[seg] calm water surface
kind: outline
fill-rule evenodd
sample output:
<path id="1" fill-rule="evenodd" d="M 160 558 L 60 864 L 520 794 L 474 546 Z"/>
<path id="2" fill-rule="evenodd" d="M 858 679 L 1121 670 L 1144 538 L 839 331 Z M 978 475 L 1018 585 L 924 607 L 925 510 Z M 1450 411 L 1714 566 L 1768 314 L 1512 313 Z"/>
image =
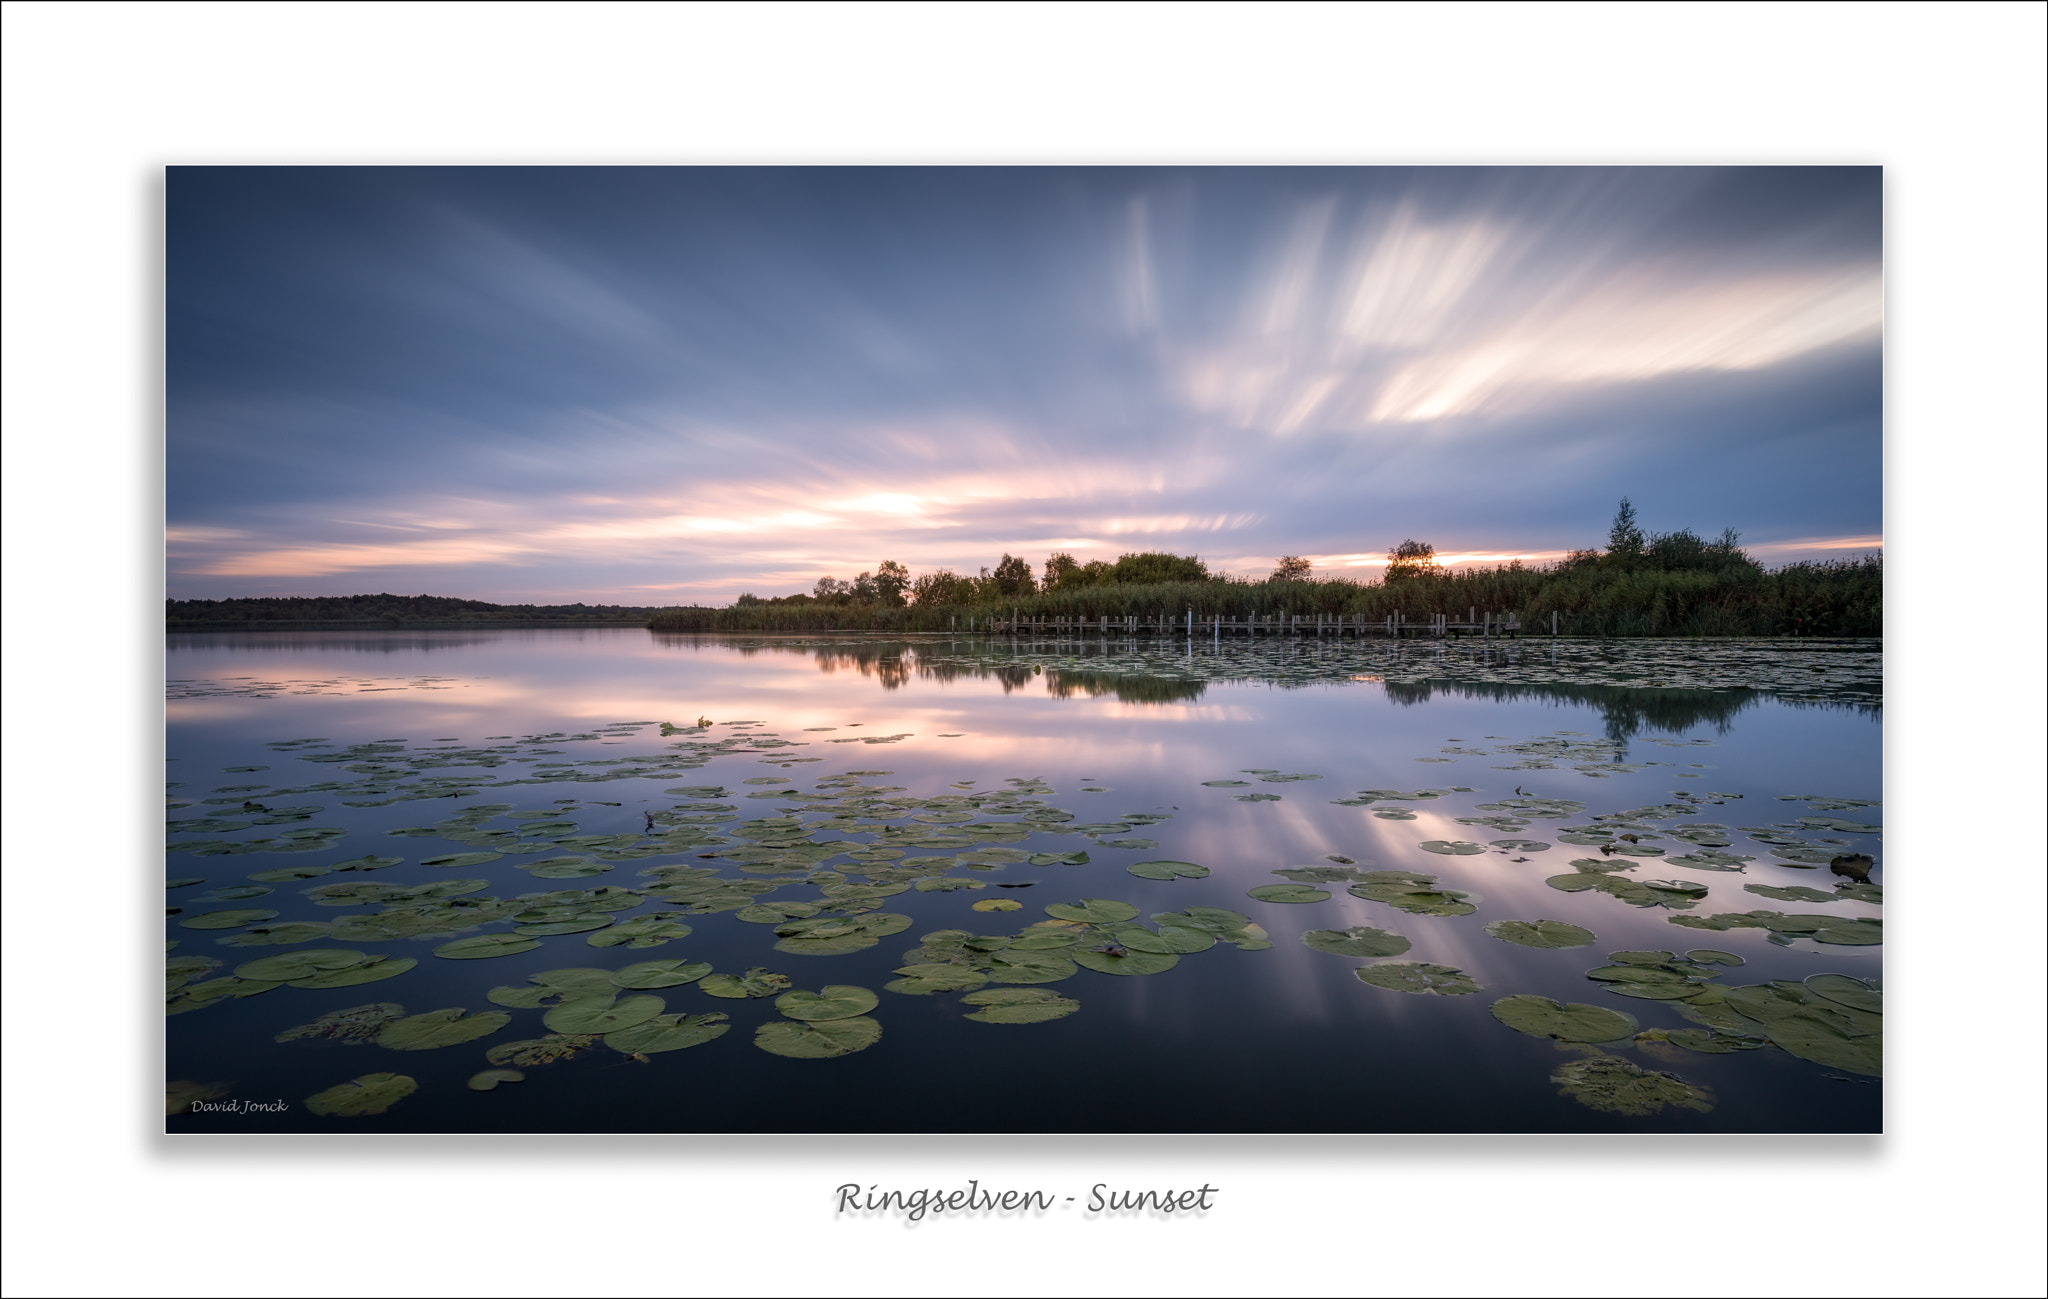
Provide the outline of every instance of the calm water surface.
<path id="1" fill-rule="evenodd" d="M 168 1018 L 168 1076 L 283 1112 L 176 1114 L 171 1131 L 850 1131 L 1867 1132 L 1881 1129 L 1880 1084 L 1774 1047 L 1708 1055 L 1651 1039 L 1568 1047 L 1508 1028 L 1489 1009 L 1512 993 L 1615 1008 L 1650 1030 L 1694 1028 L 1675 1002 L 1618 996 L 1586 975 L 1614 951 L 1717 949 L 1744 958 L 1712 982 L 1730 988 L 1832 973 L 1877 980 L 1881 948 L 1675 926 L 1671 918 L 1757 911 L 1878 918 L 1875 902 L 1772 900 L 1745 885 L 1834 890 L 1829 854 L 1881 853 L 1876 833 L 1797 823 L 1815 815 L 1876 828 L 1880 807 L 1817 811 L 1807 800 L 1881 798 L 1875 647 L 1516 646 L 890 641 L 701 638 L 606 630 L 173 636 L 169 650 L 170 877 L 169 952 L 221 961 L 186 985 L 226 976 L 247 960 L 328 948 L 418 959 L 407 973 L 370 984 L 225 997 Z M 899 891 L 864 903 L 911 922 L 867 949 L 826 956 L 778 952 L 776 926 L 645 896 L 612 918 L 672 917 L 694 932 L 649 948 L 591 945 L 605 930 L 548 934 L 532 950 L 472 961 L 434 955 L 454 939 L 511 931 L 510 917 L 421 937 L 235 946 L 239 929 L 186 928 L 203 912 L 246 907 L 261 926 L 380 913 L 377 902 L 325 907 L 305 892 L 340 883 L 399 886 L 485 880 L 469 901 L 596 887 L 648 889 L 667 865 L 777 885 L 755 902 L 833 905 L 822 886 L 867 880 L 864 869 L 966 880 L 985 887 Z M 659 959 L 705 962 L 722 974 L 765 966 L 801 989 L 853 984 L 878 993 L 879 1042 L 837 1059 L 788 1059 L 754 1047 L 755 1028 L 783 1020 L 774 999 L 714 999 L 694 983 L 655 990 L 670 1012 L 731 1016 L 722 1038 L 638 1060 L 600 1045 L 485 1093 L 467 1086 L 494 1044 L 544 1037 L 543 1009 L 494 1006 L 486 994 L 539 972 Z M 1145 919 L 1192 906 L 1240 911 L 1272 945 L 1220 943 L 1143 977 L 1083 970 L 1043 988 L 1079 1002 L 1078 1011 L 1042 1024 L 980 1024 L 959 991 L 912 996 L 883 990 L 928 932 L 1012 935 L 1082 898 L 1125 901 Z M 1673 826 L 1720 823 L 1743 870 L 1705 871 L 1645 857 L 1623 879 L 1685 881 L 1707 893 L 1654 906 L 1546 884 L 1601 849 L 1558 841 L 1561 829 L 1642 808 L 1640 843 L 1682 854 Z M 332 1012 L 372 1004 L 510 1014 L 510 1023 L 476 1040 L 421 1051 L 279 1034 Z M 1328 882 L 1328 900 L 1289 905 L 1246 895 L 1335 856 L 1366 870 L 1419 870 L 1472 897 L 1472 915 L 1411 915 Z M 1550 1080 L 1559 1067 L 1601 1053 L 1683 1079 L 1710 1108 L 1627 1114 L 1587 1107 Z M 1308 948 L 1304 932 L 1358 926 L 1400 933 L 1413 947 L 1393 960 L 1455 967 L 1483 991 L 1419 996 L 1363 983 L 1354 972 L 1381 962 Z M 735 829 L 790 808 L 811 828 L 790 838 L 897 847 L 900 859 L 735 863 Z M 1039 802 L 967 809 L 979 824 L 1017 822 L 1036 806 L 1073 814 L 972 843 L 903 843 L 949 832 L 924 805 L 833 806 L 853 784 L 878 801 L 1001 793 Z M 305 1098 L 378 1071 L 411 1077 L 418 1088 L 380 1115 L 321 1117 Z M 1593 931 L 1592 946 L 1536 951 L 1488 936 L 1490 920 L 1564 920 Z M 1511 830 L 1458 822 L 1516 791 L 1586 804 Z M 246 876 L 364 858 L 399 856 L 398 866 L 252 884 Z M 586 878 L 538 879 L 519 867 L 568 854 L 610 868 Z M 1207 878 L 1150 881 L 1125 868 L 1161 858 L 1207 866 Z M 986 848 L 1086 855 L 1087 865 L 974 860 Z M 655 831 L 693 817 L 692 843 L 647 840 L 648 819 L 687 804 Z M 447 840 L 434 827 L 473 807 L 497 808 L 458 826 L 483 842 Z M 443 869 L 423 860 L 510 845 L 523 850 Z M 1355 806 L 1359 790 L 1441 795 Z M 1485 852 L 1442 856 L 1423 842 L 1471 841 Z M 976 912 L 995 898 L 1022 910 Z"/>

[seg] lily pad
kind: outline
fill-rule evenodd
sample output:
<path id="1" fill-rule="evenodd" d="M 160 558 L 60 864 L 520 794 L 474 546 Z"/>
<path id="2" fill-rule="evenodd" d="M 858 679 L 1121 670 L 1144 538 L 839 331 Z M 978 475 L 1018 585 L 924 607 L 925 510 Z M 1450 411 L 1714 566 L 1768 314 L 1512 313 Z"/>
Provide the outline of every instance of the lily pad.
<path id="1" fill-rule="evenodd" d="M 388 1072 L 378 1072 L 361 1076 L 308 1097 L 305 1102 L 308 1109 L 318 1115 L 354 1117 L 381 1114 L 417 1089 L 417 1082 L 410 1077 Z"/>
<path id="2" fill-rule="evenodd" d="M 385 1027 L 403 1016 L 403 1007 L 394 1003 L 374 1003 L 327 1013 L 305 1024 L 286 1029 L 272 1039 L 279 1043 L 307 1039 L 366 1042 L 375 1038 Z"/>
<path id="3" fill-rule="evenodd" d="M 615 917 L 610 913 L 598 911 L 575 912 L 560 919 L 515 925 L 514 935 L 534 938 L 587 932 L 608 927 L 614 923 Z"/>
<path id="4" fill-rule="evenodd" d="M 1770 1046 L 1769 1040 L 1763 1037 L 1697 1029 L 1666 1030 L 1662 1039 L 1691 1051 L 1706 1054 L 1728 1054 Z"/>
<path id="5" fill-rule="evenodd" d="M 1582 1043 L 1610 1042 L 1633 1035 L 1639 1029 L 1639 1021 L 1626 1013 L 1600 1006 L 1582 1003 L 1563 1004 L 1544 997 L 1520 994 L 1501 998 L 1491 1008 L 1494 1017 L 1511 1028 L 1535 1037 Z"/>
<path id="6" fill-rule="evenodd" d="M 797 1059 L 822 1059 L 839 1057 L 868 1048 L 882 1037 L 882 1024 L 866 1015 L 811 1023 L 781 1021 L 766 1023 L 757 1028 L 753 1045 L 773 1054 Z"/>
<path id="7" fill-rule="evenodd" d="M 1071 954 L 1072 961 L 1081 966 L 1101 973 L 1130 976 L 1150 975 L 1163 972 L 1176 966 L 1180 959 L 1177 954 L 1146 951 L 1122 945 L 1118 951 L 1105 951 L 1088 948 L 1074 950 Z"/>
<path id="8" fill-rule="evenodd" d="M 714 974 L 701 978 L 698 987 L 709 996 L 731 999 L 759 998 L 774 995 L 788 988 L 791 982 L 788 976 L 772 972 L 760 967 L 752 967 L 743 974 Z"/>
<path id="9" fill-rule="evenodd" d="M 1386 989 L 1415 994 L 1456 995 L 1475 993 L 1483 990 L 1482 986 L 1457 968 L 1429 963 L 1403 962 L 1383 962 L 1375 965 L 1361 967 L 1353 972 L 1360 981 Z"/>
<path id="10" fill-rule="evenodd" d="M 1539 949 L 1558 949 L 1590 946 L 1596 938 L 1592 932 L 1576 925 L 1554 920 L 1521 921 L 1517 920 L 1498 920 L 1485 925 L 1485 932 L 1496 939 L 1525 947 Z"/>
<path id="11" fill-rule="evenodd" d="M 179 927 L 188 929 L 211 930 L 236 928 L 273 919 L 279 914 L 276 910 L 253 909 L 228 909 L 197 914 L 179 921 Z"/>
<path id="12" fill-rule="evenodd" d="M 535 949 L 541 945 L 537 938 L 510 933 L 496 933 L 460 939 L 434 948 L 434 956 L 449 959 L 482 959 L 517 954 Z"/>
<path id="13" fill-rule="evenodd" d="M 1322 883 L 1355 881 L 1364 878 L 1355 865 L 1332 866 L 1310 865 L 1306 866 L 1276 869 L 1272 873 L 1299 883 Z"/>
<path id="14" fill-rule="evenodd" d="M 1073 951 L 1010 950 L 1003 950 L 987 959 L 984 969 L 992 982 L 1014 984 L 1040 984 L 1060 981 L 1073 976 L 1078 971 Z"/>
<path id="15" fill-rule="evenodd" d="M 1442 855 L 1474 855 L 1486 853 L 1486 847 L 1481 844 L 1463 841 L 1428 840 L 1416 845 L 1424 851 Z"/>
<path id="16" fill-rule="evenodd" d="M 1883 1005 L 1882 993 L 1874 984 L 1848 976 L 1836 974 L 1821 974 L 1811 976 L 1804 981 L 1807 988 L 1824 999 L 1855 1010 L 1882 1015 Z"/>
<path id="17" fill-rule="evenodd" d="M 1131 920 L 1139 913 L 1137 908 L 1121 901 L 1102 899 L 1084 899 L 1077 903 L 1056 903 L 1047 905 L 1044 909 L 1048 915 L 1059 919 L 1092 924 L 1108 923 Z"/>
<path id="18" fill-rule="evenodd" d="M 622 922 L 601 931 L 587 933 L 585 940 L 587 945 L 599 948 L 626 946 L 637 949 L 657 947 L 669 941 L 689 936 L 693 931 L 691 926 L 665 916 L 645 916 Z"/>
<path id="19" fill-rule="evenodd" d="M 397 1020 L 383 1029 L 376 1039 L 377 1044 L 390 1049 L 421 1050 L 455 1045 L 491 1034 L 510 1022 L 511 1016 L 501 1010 L 466 1014 L 462 1008 L 446 1008 Z"/>
<path id="20" fill-rule="evenodd" d="M 796 990 L 782 994 L 775 1003 L 777 1010 L 787 1018 L 811 1022 L 842 1019 L 865 1014 L 876 1007 L 879 1001 L 877 995 L 867 988 L 850 985 L 827 985 L 819 992 Z"/>
<path id="21" fill-rule="evenodd" d="M 984 1023 L 1018 1024 L 1043 1022 L 1064 1017 L 1079 1009 L 1079 1002 L 1044 989 L 1034 988 L 1001 988 L 972 993 L 962 998 L 963 1003 L 976 1006 L 977 1010 L 965 1016 L 968 1020 Z"/>
<path id="22" fill-rule="evenodd" d="M 341 949 L 310 949 L 251 960 L 236 967 L 234 973 L 242 978 L 284 982 L 361 964 L 370 959 L 366 952 Z"/>
<path id="23" fill-rule="evenodd" d="M 978 912 L 1001 912 L 1022 909 L 1023 904 L 1014 900 L 1001 898 L 993 898 L 972 903 L 971 909 Z"/>
<path id="24" fill-rule="evenodd" d="M 552 1034 L 542 1038 L 506 1042 L 495 1045 L 486 1052 L 486 1060 L 494 1066 L 514 1065 L 523 1068 L 536 1067 L 565 1060 L 590 1049 L 600 1040 L 597 1036 L 586 1034 Z"/>
<path id="25" fill-rule="evenodd" d="M 414 958 L 379 956 L 371 957 L 357 965 L 327 971 L 288 981 L 288 986 L 299 989 L 326 989 L 354 986 L 380 981 L 401 975 L 416 967 L 419 962 Z"/>
<path id="26" fill-rule="evenodd" d="M 707 962 L 687 962 L 680 960 L 653 960 L 630 965 L 612 974 L 609 981 L 618 988 L 634 990 L 647 990 L 683 985 L 700 980 L 713 969 Z"/>
<path id="27" fill-rule="evenodd" d="M 1669 1106 L 1706 1113 L 1713 1108 L 1708 1092 L 1670 1073 L 1647 1071 L 1620 1057 L 1605 1054 L 1570 1062 L 1559 1067 L 1551 1076 L 1551 1083 L 1560 1087 L 1560 1093 L 1591 1109 L 1634 1116 L 1652 1115 Z"/>
<path id="28" fill-rule="evenodd" d="M 370 871 L 389 868 L 401 864 L 404 858 L 395 856 L 376 855 L 372 854 L 335 863 L 332 868 L 337 871 Z"/>
<path id="29" fill-rule="evenodd" d="M 1285 884 L 1260 886 L 1247 890 L 1248 896 L 1264 902 L 1280 904 L 1309 904 L 1327 900 L 1333 895 L 1326 890 L 1309 885 L 1289 883 Z"/>
<path id="30" fill-rule="evenodd" d="M 695 1015 L 669 1014 L 655 1016 L 634 1026 L 604 1035 L 604 1045 L 626 1054 L 652 1054 L 688 1048 L 706 1043 L 724 1035 L 729 1029 L 728 1016 L 720 1011 Z"/>
<path id="31" fill-rule="evenodd" d="M 505 854 L 498 852 L 470 852 L 421 859 L 419 865 L 436 868 L 459 868 L 483 864 L 500 859 Z"/>
<path id="32" fill-rule="evenodd" d="M 987 983 L 987 976 L 980 971 L 950 963 L 918 963 L 904 966 L 893 971 L 901 977 L 884 984 L 885 990 L 906 995 L 929 995 L 935 993 L 978 989 Z"/>
<path id="33" fill-rule="evenodd" d="M 1213 780 L 1201 782 L 1206 787 L 1229 788 L 1248 788 L 1251 782 L 1232 780 Z"/>
<path id="34" fill-rule="evenodd" d="M 476 1073 L 466 1082 L 469 1089 L 479 1091 L 493 1091 L 500 1083 L 516 1083 L 523 1082 L 525 1078 L 524 1073 L 511 1069 L 490 1069 Z"/>
<path id="35" fill-rule="evenodd" d="M 1316 950 L 1349 957 L 1382 958 L 1401 955 L 1410 949 L 1411 943 L 1405 936 L 1369 927 L 1355 927 L 1344 931 L 1322 929 L 1308 931 L 1302 935 L 1302 942 Z"/>
<path id="36" fill-rule="evenodd" d="M 608 1034 L 646 1021 L 660 1014 L 666 1008 L 663 999 L 652 995 L 642 995 L 617 998 L 607 995 L 566 1000 L 543 1015 L 543 1023 L 551 1032 L 573 1034 Z"/>
<path id="37" fill-rule="evenodd" d="M 1431 888 L 1434 877 L 1422 875 L 1404 877 L 1402 872 L 1368 872 L 1368 880 L 1352 885 L 1348 891 L 1355 897 L 1384 903 L 1409 914 L 1448 916 L 1471 914 L 1476 911 L 1477 895 L 1456 890 Z"/>
<path id="38" fill-rule="evenodd" d="M 1196 879 L 1207 877 L 1211 873 L 1208 867 L 1186 862 L 1158 860 L 1136 863 L 1127 867 L 1127 873 L 1142 878 L 1158 880 L 1171 880 L 1179 878 Z"/>
<path id="39" fill-rule="evenodd" d="M 893 913 L 872 913 L 853 917 L 795 920 L 777 928 L 776 950 L 792 954 L 815 956 L 839 955 L 872 947 L 882 938 L 907 929 L 912 923 L 909 917 Z"/>

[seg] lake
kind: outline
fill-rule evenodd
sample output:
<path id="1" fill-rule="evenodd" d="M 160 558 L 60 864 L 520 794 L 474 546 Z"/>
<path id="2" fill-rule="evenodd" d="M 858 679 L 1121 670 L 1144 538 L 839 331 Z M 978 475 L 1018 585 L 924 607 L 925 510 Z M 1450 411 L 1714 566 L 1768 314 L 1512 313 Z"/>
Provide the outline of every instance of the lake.
<path id="1" fill-rule="evenodd" d="M 1877 641 L 1420 641 L 699 637 L 610 629 L 175 634 L 168 640 L 168 1062 L 173 1132 L 1873 1132 L 1881 1130 L 1881 655 Z"/>

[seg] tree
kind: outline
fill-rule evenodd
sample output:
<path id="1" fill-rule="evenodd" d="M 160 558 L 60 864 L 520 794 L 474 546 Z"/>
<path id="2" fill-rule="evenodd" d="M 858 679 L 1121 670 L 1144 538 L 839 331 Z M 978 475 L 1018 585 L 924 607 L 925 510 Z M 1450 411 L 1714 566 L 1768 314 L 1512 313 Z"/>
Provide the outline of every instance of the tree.
<path id="1" fill-rule="evenodd" d="M 903 593 L 910 584 L 910 574 L 905 567 L 893 560 L 884 560 L 876 570 L 873 581 L 882 603 L 894 606 L 900 606 L 905 603 Z"/>
<path id="2" fill-rule="evenodd" d="M 1388 565 L 1385 581 L 1411 580 L 1437 571 L 1434 546 L 1408 538 L 1388 552 Z"/>
<path id="3" fill-rule="evenodd" d="M 1277 566 L 1271 576 L 1271 580 L 1307 580 L 1311 576 L 1312 568 L 1311 561 L 1304 557 L 1296 556 L 1284 556 L 1279 559 Z"/>
<path id="4" fill-rule="evenodd" d="M 1005 553 L 994 571 L 993 576 L 997 588 L 1003 596 L 1010 597 L 1033 594 L 1035 590 L 1031 567 L 1027 561 Z"/>
<path id="5" fill-rule="evenodd" d="M 1631 561 L 1642 554 L 1647 538 L 1638 524 L 1636 512 L 1628 498 L 1622 497 L 1610 529 L 1608 555 Z"/>
<path id="6" fill-rule="evenodd" d="M 1082 570 L 1072 554 L 1067 552 L 1054 552 L 1047 557 L 1043 572 L 1043 588 L 1048 591 L 1061 587 L 1083 584 L 1080 577 Z"/>
<path id="7" fill-rule="evenodd" d="M 850 584 L 830 576 L 820 577 L 814 587 L 813 597 L 822 602 L 831 602 L 842 596 L 849 594 L 851 589 Z"/>
<path id="8" fill-rule="evenodd" d="M 874 574 L 863 570 L 853 581 L 850 592 L 853 602 L 861 604 L 870 604 L 875 602 L 879 594 Z"/>
<path id="9" fill-rule="evenodd" d="M 1179 556 L 1164 552 L 1140 552 L 1121 555 L 1110 573 L 1110 580 L 1123 584 L 1152 584 L 1178 582 L 1201 582 L 1209 579 L 1209 572 L 1197 556 Z"/>

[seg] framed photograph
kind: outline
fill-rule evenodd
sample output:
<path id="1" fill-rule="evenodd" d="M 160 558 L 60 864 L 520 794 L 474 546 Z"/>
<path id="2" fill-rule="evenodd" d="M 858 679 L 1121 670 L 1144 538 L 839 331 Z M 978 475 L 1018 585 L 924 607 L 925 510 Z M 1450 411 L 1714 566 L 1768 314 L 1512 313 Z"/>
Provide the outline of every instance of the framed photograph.
<path id="1" fill-rule="evenodd" d="M 1499 167 L 177 166 L 166 183 L 167 619 L 166 1119 L 171 1134 L 1805 1134 L 1883 1130 L 1883 190 L 1878 166 Z"/>

